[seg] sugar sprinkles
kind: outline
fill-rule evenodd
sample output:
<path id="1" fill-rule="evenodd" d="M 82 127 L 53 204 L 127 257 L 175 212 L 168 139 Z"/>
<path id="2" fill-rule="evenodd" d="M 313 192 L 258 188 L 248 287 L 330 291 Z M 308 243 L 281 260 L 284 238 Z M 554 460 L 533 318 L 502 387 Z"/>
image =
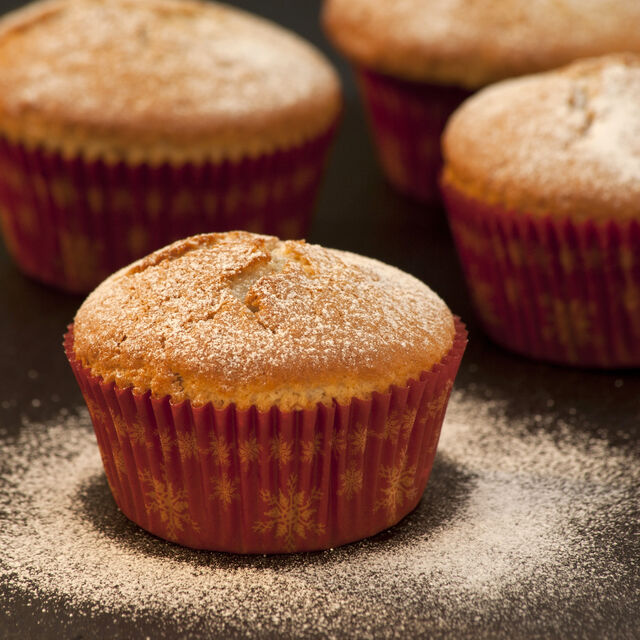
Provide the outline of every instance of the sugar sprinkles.
<path id="1" fill-rule="evenodd" d="M 46 609 L 48 603 L 63 599 L 85 616 L 108 614 L 136 619 L 159 618 L 166 622 L 167 638 L 177 629 L 208 634 L 259 636 L 277 632 L 297 637 L 339 637 L 348 629 L 352 637 L 400 637 L 428 631 L 433 638 L 446 634 L 494 636 L 497 629 L 543 634 L 562 629 L 563 607 L 583 606 L 585 624 L 598 629 L 598 603 L 613 585 L 640 583 L 640 578 L 618 559 L 619 545 L 638 544 L 640 466 L 633 454 L 585 433 L 577 425 L 535 416 L 525 421 L 508 418 L 500 402 L 483 401 L 458 391 L 452 398 L 433 474 L 419 509 L 393 529 L 370 540 L 322 553 L 272 557 L 244 557 L 193 551 L 168 544 L 143 532 L 118 512 L 109 494 L 86 411 L 43 424 L 25 423 L 21 435 L 0 449 L 0 581 L 10 596 L 0 609 L 29 593 Z M 625 603 L 620 601 L 617 637 L 631 637 L 634 630 L 625 627 Z M 615 528 L 629 531 L 628 540 L 609 535 Z M 567 635 L 579 635 L 579 630 L 566 628 Z"/>

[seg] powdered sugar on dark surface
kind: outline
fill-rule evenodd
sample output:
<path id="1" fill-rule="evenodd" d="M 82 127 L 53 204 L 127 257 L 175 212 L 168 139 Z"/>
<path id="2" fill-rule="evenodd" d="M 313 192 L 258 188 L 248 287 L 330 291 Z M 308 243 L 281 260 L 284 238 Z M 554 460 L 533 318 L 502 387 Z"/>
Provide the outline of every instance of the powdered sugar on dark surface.
<path id="1" fill-rule="evenodd" d="M 636 452 L 581 429 L 579 415 L 573 421 L 548 413 L 514 421 L 503 402 L 456 391 L 452 399 L 434 471 L 423 500 L 417 510 L 396 527 L 369 540 L 321 553 L 271 557 L 247 557 L 190 551 L 152 537 L 128 521 L 115 507 L 105 480 L 87 414 L 63 415 L 45 424 L 26 421 L 19 437 L 7 441 L 0 454 L 0 576 L 3 616 L 24 615 L 24 606 L 53 615 L 74 633 L 100 625 L 108 636 L 124 636 L 118 621 L 125 619 L 143 635 L 162 621 L 163 637 L 189 636 L 308 637 L 404 637 L 427 634 L 431 637 L 520 637 L 526 635 L 582 637 L 586 628 L 593 637 L 634 637 L 640 570 L 629 558 L 640 549 L 640 466 Z M 580 610 L 581 628 L 570 622 L 575 609 Z"/>

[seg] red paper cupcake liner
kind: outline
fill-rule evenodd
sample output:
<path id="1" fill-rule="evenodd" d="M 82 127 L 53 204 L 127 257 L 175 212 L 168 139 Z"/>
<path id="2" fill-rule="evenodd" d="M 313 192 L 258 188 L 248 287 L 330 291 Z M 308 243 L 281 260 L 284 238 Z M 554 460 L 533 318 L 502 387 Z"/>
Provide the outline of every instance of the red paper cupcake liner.
<path id="1" fill-rule="evenodd" d="M 277 410 L 237 409 L 232 405 L 222 409 L 183 402 L 173 405 L 169 397 L 157 398 L 120 388 L 95 376 L 74 357 L 72 326 L 65 337 L 65 350 L 91 414 L 108 482 L 116 502 L 127 517 L 154 535 L 189 547 L 241 553 L 279 553 L 330 548 L 369 536 L 393 525 L 417 506 L 429 477 L 449 396 L 467 342 L 465 326 L 456 318 L 456 334 L 452 348 L 440 363 L 403 387 L 392 387 L 388 393 L 374 393 L 370 400 L 353 399 L 348 403 L 290 412 Z"/>
<path id="2" fill-rule="evenodd" d="M 563 364 L 611 368 L 640 366 L 640 225 L 639 221 L 576 222 L 566 219 L 508 211 L 499 206 L 480 202 L 463 194 L 451 185 L 443 184 L 443 192 L 452 231 L 474 305 L 487 333 L 499 344 L 530 357 Z"/>
<path id="3" fill-rule="evenodd" d="M 389 181 L 400 191 L 419 200 L 432 203 L 440 200 L 438 177 L 442 165 L 440 139 L 449 116 L 472 92 L 457 87 L 407 81 L 379 74 L 367 69 L 361 68 L 356 70 L 364 102 L 368 113 L 370 126 L 382 167 Z"/>
<path id="4" fill-rule="evenodd" d="M 0 220 L 6 245 L 14 260 L 25 273 L 41 281 L 72 292 L 87 292 L 117 269 L 175 240 L 202 232 L 242 229 L 289 238 L 305 236 L 310 224 L 315 198 L 323 172 L 329 147 L 335 131 L 333 126 L 329 131 L 297 147 L 243 160 L 174 165 L 167 163 L 157 166 L 145 164 L 132 165 L 122 162 L 115 164 L 78 157 L 69 160 L 59 153 L 23 147 L 0 138 Z"/>

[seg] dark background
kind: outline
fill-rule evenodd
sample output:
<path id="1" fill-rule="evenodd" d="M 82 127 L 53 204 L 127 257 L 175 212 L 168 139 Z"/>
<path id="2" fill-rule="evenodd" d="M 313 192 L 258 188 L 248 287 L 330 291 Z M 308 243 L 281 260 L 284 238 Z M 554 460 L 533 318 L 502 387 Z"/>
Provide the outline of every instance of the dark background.
<path id="1" fill-rule="evenodd" d="M 438 209 L 427 209 L 394 193 L 380 175 L 350 69 L 330 48 L 317 23 L 321 3 L 316 0 L 237 0 L 231 3 L 265 16 L 301 34 L 326 52 L 338 69 L 344 83 L 345 113 L 320 196 L 310 241 L 375 257 L 412 273 L 437 291 L 468 324 L 471 339 L 456 385 L 481 398 L 488 396 L 505 400 L 514 419 L 544 411 L 552 403 L 554 414 L 612 441 L 640 452 L 640 374 L 636 371 L 599 372 L 570 369 L 531 362 L 501 350 L 486 339 L 476 324 L 453 248 L 444 213 Z M 83 298 L 62 294 L 27 279 L 16 270 L 0 243 L 0 426 L 13 435 L 20 429 L 20 416 L 44 420 L 56 416 L 62 406 L 72 408 L 83 402 L 61 348 L 61 337 Z M 64 608 L 48 608 L 46 614 L 25 599 L 6 612 L 0 605 L 0 638 L 39 637 L 104 637 L 105 627 L 91 628 L 91 622 L 70 621 Z M 603 594 L 601 602 L 593 603 L 610 630 L 618 627 L 615 617 L 623 604 L 637 603 L 640 578 L 637 566 L 640 543 L 626 545 L 631 579 L 621 586 L 618 593 Z M 565 629 L 546 630 L 545 637 L 602 637 L 601 630 L 583 625 L 579 608 L 567 613 Z M 113 622 L 108 635 L 137 636 L 143 632 L 128 627 L 125 619 Z M 529 635 L 524 627 L 500 626 L 488 634 L 514 638 Z M 639 628 L 636 637 L 640 637 L 640 610 L 625 605 L 626 612 L 625 629 Z M 2 13 L 26 3 L 0 1 Z M 144 631 L 152 637 L 161 630 L 152 626 Z M 8 586 L 0 584 L 0 604 Z M 31 405 L 34 398 L 40 399 L 40 406 Z M 344 630 L 347 635 L 357 630 Z"/>

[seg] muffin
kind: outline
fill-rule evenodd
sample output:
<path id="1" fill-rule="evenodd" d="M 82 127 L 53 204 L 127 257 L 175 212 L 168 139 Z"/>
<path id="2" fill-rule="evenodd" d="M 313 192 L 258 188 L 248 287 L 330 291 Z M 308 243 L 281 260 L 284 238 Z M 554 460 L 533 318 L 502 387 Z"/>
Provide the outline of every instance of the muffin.
<path id="1" fill-rule="evenodd" d="M 396 523 L 418 504 L 429 476 L 450 391 L 466 342 L 466 331 L 438 296 L 414 277 L 369 258 L 304 243 L 241 232 L 201 235 L 179 241 L 117 272 L 101 284 L 81 306 L 65 339 L 65 349 L 90 410 L 109 485 L 119 507 L 131 520 L 158 536 L 191 547 L 245 553 L 275 553 L 328 548 L 369 536 Z"/>
<path id="2" fill-rule="evenodd" d="M 323 20 L 327 34 L 335 44 L 355 65 L 382 166 L 388 178 L 399 190 L 424 201 L 438 200 L 437 176 L 441 166 L 439 138 L 449 115 L 471 92 L 501 79 L 552 69 L 579 58 L 629 50 L 640 52 L 640 3 L 623 0 L 535 0 L 493 0 L 489 3 L 470 0 L 405 0 L 393 2 L 374 0 L 325 0 Z"/>
<path id="3" fill-rule="evenodd" d="M 295 237 L 305 232 L 341 104 L 338 78 L 326 59 L 302 39 L 267 21 L 221 4 L 183 0 L 56 0 L 34 4 L 0 19 L 0 206 L 3 234 L 9 251 L 24 273 L 70 291 L 88 291 L 114 270 L 178 238 L 200 232 L 242 228 Z"/>
<path id="4" fill-rule="evenodd" d="M 452 116 L 443 139 L 444 158 L 443 191 L 453 233 L 469 287 L 479 315 L 489 335 L 504 346 L 532 357 L 572 365 L 615 367 L 640 365 L 640 111 L 640 56 L 628 54 L 583 60 L 557 71 L 502 82 L 475 95 Z"/>

